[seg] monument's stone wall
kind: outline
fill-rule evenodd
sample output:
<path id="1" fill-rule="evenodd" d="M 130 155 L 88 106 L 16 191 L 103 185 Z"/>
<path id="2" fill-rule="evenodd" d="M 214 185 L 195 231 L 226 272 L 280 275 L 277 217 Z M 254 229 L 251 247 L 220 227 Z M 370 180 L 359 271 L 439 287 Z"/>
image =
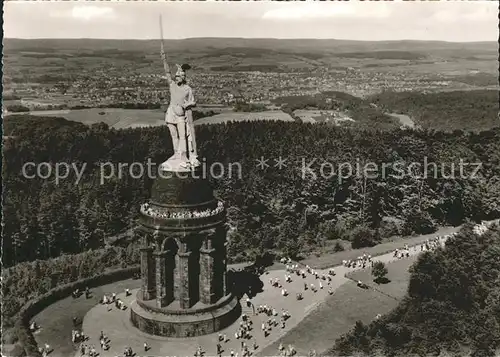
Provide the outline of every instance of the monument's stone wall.
<path id="1" fill-rule="evenodd" d="M 170 206 L 202 206 L 207 203 L 214 201 L 213 191 L 208 181 L 200 170 L 190 172 L 186 172 L 178 173 L 174 172 L 164 174 L 164 178 L 160 177 L 153 182 L 151 194 L 151 202 L 161 205 Z"/>
<path id="2" fill-rule="evenodd" d="M 142 331 L 154 335 L 168 337 L 193 337 L 216 332 L 221 330 L 227 327 L 237 320 L 241 313 L 241 307 L 236 297 L 230 296 L 223 305 L 214 307 L 212 310 L 206 311 L 181 314 L 162 314 L 149 311 L 138 305 L 136 301 L 131 307 L 131 321 L 133 325 Z"/>
<path id="3" fill-rule="evenodd" d="M 141 237 L 141 266 L 142 288 L 131 308 L 131 320 L 134 326 L 147 333 L 160 336 L 183 337 L 196 336 L 215 332 L 226 327 L 237 319 L 241 311 L 238 300 L 226 290 L 226 213 L 222 203 L 215 198 L 208 181 L 198 172 L 184 172 L 180 175 L 172 173 L 156 179 L 153 185 L 151 199 L 138 221 L 138 233 Z"/>

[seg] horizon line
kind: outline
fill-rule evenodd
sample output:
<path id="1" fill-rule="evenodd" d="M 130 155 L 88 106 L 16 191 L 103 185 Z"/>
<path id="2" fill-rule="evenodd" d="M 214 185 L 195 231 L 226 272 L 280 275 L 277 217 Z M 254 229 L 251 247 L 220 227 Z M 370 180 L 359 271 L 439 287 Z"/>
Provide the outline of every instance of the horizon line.
<path id="1" fill-rule="evenodd" d="M 497 40 L 486 40 L 464 41 L 434 40 L 408 39 L 376 40 L 357 40 L 351 39 L 329 38 L 310 38 L 305 37 L 289 38 L 261 37 L 188 37 L 184 38 L 164 38 L 164 40 L 169 41 L 199 40 L 206 39 L 227 39 L 238 40 L 236 39 L 245 40 L 278 40 L 285 41 L 304 40 L 327 41 L 339 41 L 362 42 L 418 42 L 441 43 L 480 43 L 491 42 L 499 44 Z M 160 38 L 104 38 L 82 37 L 65 38 L 51 37 L 30 38 L 16 37 L 4 37 L 4 40 L 89 40 L 114 41 L 112 40 L 121 41 L 160 41 Z"/>

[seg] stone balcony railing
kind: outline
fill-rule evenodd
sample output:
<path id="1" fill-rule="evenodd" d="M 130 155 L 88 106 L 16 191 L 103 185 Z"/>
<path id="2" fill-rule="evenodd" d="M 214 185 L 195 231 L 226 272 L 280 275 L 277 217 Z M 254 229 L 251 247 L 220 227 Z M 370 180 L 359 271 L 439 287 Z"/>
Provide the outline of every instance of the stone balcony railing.
<path id="1" fill-rule="evenodd" d="M 223 208 L 210 215 L 197 217 L 192 216 L 190 217 L 186 216 L 177 218 L 154 216 L 141 212 L 141 225 L 148 228 L 163 230 L 161 229 L 173 230 L 200 229 L 209 228 L 225 222 L 226 218 L 226 212 L 225 208 Z"/>

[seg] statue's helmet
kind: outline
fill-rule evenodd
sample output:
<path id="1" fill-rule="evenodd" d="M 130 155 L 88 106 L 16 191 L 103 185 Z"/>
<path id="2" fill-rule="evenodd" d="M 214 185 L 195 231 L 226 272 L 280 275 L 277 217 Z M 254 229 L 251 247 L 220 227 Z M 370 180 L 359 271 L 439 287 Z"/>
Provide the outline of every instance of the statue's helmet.
<path id="1" fill-rule="evenodd" d="M 192 67 L 188 64 L 184 64 L 182 65 L 176 64 L 177 68 L 177 70 L 175 76 L 176 77 L 180 77 L 178 78 L 185 79 L 186 77 L 186 71 Z"/>

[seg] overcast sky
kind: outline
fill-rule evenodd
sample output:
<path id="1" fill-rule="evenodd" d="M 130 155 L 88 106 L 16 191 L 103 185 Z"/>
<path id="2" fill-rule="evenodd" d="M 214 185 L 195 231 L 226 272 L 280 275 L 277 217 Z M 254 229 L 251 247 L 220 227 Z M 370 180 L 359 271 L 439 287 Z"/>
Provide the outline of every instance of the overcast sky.
<path id="1" fill-rule="evenodd" d="M 461 41 L 498 41 L 498 5 L 497 1 L 375 2 L 211 2 L 90 2 L 86 1 L 58 2 L 44 2 L 6 1 L 4 5 L 4 36 L 10 38 L 98 38 L 121 39 L 150 39 L 159 37 L 158 18 L 161 13 L 163 18 L 165 38 L 214 37 L 279 38 L 327 38 L 361 40 L 394 40 L 403 39 Z"/>

